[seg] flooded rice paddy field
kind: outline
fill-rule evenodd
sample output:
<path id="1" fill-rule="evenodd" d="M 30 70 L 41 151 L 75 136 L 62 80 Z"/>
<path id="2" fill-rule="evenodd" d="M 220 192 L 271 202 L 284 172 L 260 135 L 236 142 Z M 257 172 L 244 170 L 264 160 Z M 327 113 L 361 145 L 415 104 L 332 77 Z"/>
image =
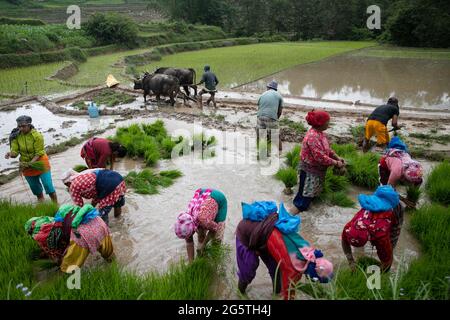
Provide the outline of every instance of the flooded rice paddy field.
<path id="1" fill-rule="evenodd" d="M 256 162 L 256 136 L 252 128 L 254 115 L 231 108 L 218 110 L 213 116 L 223 115 L 226 122 L 235 123 L 242 121 L 248 127 L 227 130 L 206 129 L 206 134 L 216 136 L 218 143 L 215 149 L 217 157 L 202 161 L 198 155 L 181 157 L 176 159 L 160 161 L 158 169 L 180 169 L 184 174 L 173 186 L 161 190 L 159 195 L 147 196 L 136 194 L 129 190 L 123 216 L 117 219 L 111 218 L 111 229 L 119 263 L 126 268 L 142 273 L 152 270 L 164 272 L 171 263 L 186 258 L 185 242 L 175 236 L 172 227 L 178 213 L 186 209 L 188 202 L 198 187 L 208 187 L 220 189 L 228 196 L 229 208 L 224 242 L 229 246 L 230 250 L 226 263 L 226 276 L 220 280 L 217 286 L 218 297 L 224 299 L 238 299 L 236 284 L 237 280 L 234 242 L 236 226 L 241 219 L 241 202 L 269 200 L 291 204 L 293 196 L 286 196 L 282 193 L 284 186 L 272 177 L 279 163 L 275 158 L 270 162 Z M 316 246 L 324 251 L 326 256 L 337 266 L 345 260 L 340 245 L 340 234 L 345 223 L 351 219 L 357 209 L 346 209 L 316 204 L 307 212 L 302 215 L 301 234 Z M 150 115 L 117 123 L 117 127 L 141 122 L 150 123 L 162 117 L 169 132 L 175 135 L 188 135 L 202 130 L 199 124 L 168 118 L 175 117 L 182 117 L 181 113 L 190 114 L 200 111 L 192 108 L 179 108 L 176 115 L 174 109 L 166 108 L 170 111 L 164 114 L 160 113 L 157 117 Z M 62 153 L 51 156 L 52 173 L 60 204 L 70 202 L 70 197 L 59 178 L 63 172 L 77 164 L 81 164 L 82 160 L 79 156 L 81 144 Z M 1 197 L 23 202 L 33 202 L 34 200 L 24 180 L 20 177 L 0 187 Z M 271 283 L 265 266 L 261 264 L 256 278 L 248 290 L 248 296 L 252 299 L 271 299 Z M 419 247 L 416 241 L 407 231 L 408 219 L 407 218 L 395 255 L 397 263 L 401 257 L 412 258 L 419 256 Z M 116 170 L 125 175 L 132 170 L 140 170 L 143 166 L 142 162 L 129 159 L 125 159 L 116 163 Z M 87 266 L 104 263 L 99 256 L 89 258 Z M 365 247 L 365 255 L 376 256 L 376 252 L 370 247 Z M 351 196 L 355 201 L 359 192 L 366 190 L 353 189 Z M 109 130 L 101 136 L 111 136 L 115 130 Z M 285 151 L 289 150 L 294 144 L 285 144 Z M 204 109 L 203 114 L 213 113 L 211 109 Z M 430 170 L 431 164 L 427 163 L 426 169 Z M 91 121 L 103 121 L 99 119 Z"/>
<path id="2" fill-rule="evenodd" d="M 280 94 L 329 100 L 338 100 L 374 104 L 380 104 L 386 101 L 389 96 L 398 96 L 401 105 L 406 107 L 450 109 L 450 60 L 436 60 L 389 58 L 362 57 L 350 54 L 335 57 L 314 63 L 301 65 L 275 74 L 238 88 L 244 92 L 263 92 L 267 83 L 274 78 L 279 82 Z"/>
<path id="3" fill-rule="evenodd" d="M 218 299 L 238 299 L 235 253 L 235 229 L 241 218 L 241 202 L 271 200 L 291 206 L 293 196 L 284 196 L 282 183 L 272 178 L 282 161 L 275 157 L 269 162 L 256 160 L 256 108 L 255 103 L 269 80 L 276 79 L 280 82 L 280 93 L 287 95 L 283 117 L 306 125 L 304 118 L 307 111 L 319 107 L 331 110 L 332 122 L 328 133 L 334 141 L 353 141 L 350 128 L 364 124 L 366 114 L 392 94 L 398 96 L 402 107 L 400 122 L 406 126 L 400 133 L 407 137 L 412 133 L 429 133 L 432 129 L 442 135 L 450 135 L 450 102 L 449 98 L 450 62 L 406 59 L 392 59 L 358 58 L 346 55 L 294 68 L 244 86 L 232 92 L 218 92 L 219 108 L 200 108 L 191 101 L 187 107 L 179 103 L 173 108 L 152 103 L 145 106 L 141 95 L 132 103 L 111 109 L 115 116 L 102 116 L 97 119 L 71 115 L 71 103 L 81 99 L 89 101 L 90 96 L 82 96 L 58 103 L 68 112 L 54 114 L 41 104 L 33 102 L 9 111 L 0 110 L 0 174 L 16 169 L 18 160 L 6 161 L 3 156 L 8 150 L 8 136 L 18 116 L 24 114 L 30 115 L 36 128 L 43 133 L 46 146 L 61 142 L 93 130 L 124 126 L 134 123 L 150 123 L 163 118 L 169 133 L 176 136 L 202 132 L 202 127 L 207 134 L 216 136 L 218 142 L 215 148 L 216 157 L 204 160 L 195 155 L 160 161 L 157 169 L 178 169 L 184 173 L 172 187 L 161 189 L 158 195 L 146 196 L 128 191 L 123 216 L 110 219 L 113 240 L 119 263 L 124 267 L 142 274 L 149 271 L 166 271 L 170 264 L 186 258 L 185 242 L 176 237 L 172 229 L 176 216 L 185 209 L 197 187 L 209 187 L 219 189 L 227 195 L 229 207 L 224 242 L 230 249 L 225 265 L 225 276 L 220 278 L 215 288 Z M 301 234 L 324 253 L 337 267 L 346 261 L 339 242 L 342 228 L 353 216 L 357 209 L 347 209 L 315 203 L 310 210 L 302 214 Z M 60 204 L 70 203 L 70 196 L 59 178 L 66 170 L 84 162 L 79 156 L 81 144 L 50 157 L 53 178 Z M 406 213 L 405 222 L 395 254 L 394 270 L 402 257 L 409 259 L 417 257 L 420 253 L 418 242 L 408 231 L 409 217 Z M 22 202 L 35 202 L 34 198 L 23 178 L 19 177 L 0 187 L 0 197 Z M 250 299 L 271 299 L 271 281 L 265 266 L 261 263 L 256 278 L 247 290 Z M 116 163 L 114 168 L 125 176 L 130 171 L 143 169 L 143 162 L 126 158 Z M 450 153 L 450 146 L 408 138 L 409 142 L 431 149 Z M 104 263 L 99 256 L 89 256 L 87 267 Z M 356 201 L 358 193 L 371 191 L 352 187 L 350 197 Z M 367 245 L 360 253 L 375 257 L 377 252 Z M 285 153 L 302 140 L 283 143 Z M 427 173 L 432 169 L 433 162 L 423 161 Z M 115 134 L 113 128 L 100 135 L 105 137 Z M 55 95 L 47 99 L 62 97 Z M 124 113 L 131 110 L 136 113 Z"/>

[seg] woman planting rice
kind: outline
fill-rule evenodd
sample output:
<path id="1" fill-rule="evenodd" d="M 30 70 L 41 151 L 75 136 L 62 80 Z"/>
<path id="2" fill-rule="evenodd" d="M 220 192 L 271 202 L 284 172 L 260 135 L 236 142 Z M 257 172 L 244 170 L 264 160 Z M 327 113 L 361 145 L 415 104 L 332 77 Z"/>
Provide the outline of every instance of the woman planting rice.
<path id="1" fill-rule="evenodd" d="M 80 156 L 85 159 L 88 168 L 106 168 L 107 162 L 111 163 L 110 164 L 110 169 L 113 170 L 114 166 L 114 162 L 116 157 L 125 157 L 127 153 L 127 149 L 120 144 L 116 142 L 112 142 L 106 139 L 93 137 L 84 144 L 80 153 Z"/>
<path id="2" fill-rule="evenodd" d="M 75 267 L 82 267 L 89 253 L 94 254 L 98 251 L 104 259 L 110 262 L 113 258 L 113 246 L 111 240 L 109 228 L 99 216 L 99 212 L 92 205 L 86 205 L 81 208 L 73 205 L 63 205 L 59 209 L 54 217 L 36 217 L 28 220 L 25 226 L 26 232 L 36 241 L 43 252 L 58 264 L 63 272 L 71 273 Z"/>
<path id="3" fill-rule="evenodd" d="M 193 235 L 197 231 L 198 239 L 198 245 L 197 254 L 201 254 L 209 241 L 213 240 L 218 242 L 222 242 L 225 226 L 225 222 L 227 214 L 227 201 L 225 196 L 221 191 L 210 189 L 198 189 L 194 195 L 188 206 L 188 210 L 178 215 L 177 220 L 174 227 L 176 235 L 181 239 L 185 239 L 188 258 L 189 262 L 194 261 L 194 240 Z"/>
<path id="4" fill-rule="evenodd" d="M 325 133 L 329 126 L 330 116 L 326 111 L 317 110 L 308 113 L 306 119 L 308 123 L 312 127 L 307 133 L 303 140 L 301 154 L 301 160 L 299 170 L 299 190 L 293 202 L 294 206 L 293 213 L 297 214 L 308 209 L 312 201 L 315 197 L 319 196 L 322 191 L 325 179 L 326 172 L 329 166 L 333 166 L 340 168 L 345 167 L 345 160 L 339 157 L 330 147 L 327 135 Z"/>
<path id="5" fill-rule="evenodd" d="M 11 151 L 5 155 L 5 159 L 14 158 L 20 155 L 20 168 L 21 172 L 27 181 L 33 193 L 40 202 L 44 201 L 43 189 L 49 195 L 53 202 L 57 203 L 57 196 L 52 181 L 49 159 L 44 148 L 44 142 L 42 134 L 37 131 L 32 124 L 32 118 L 28 116 L 20 116 L 17 120 L 17 127 L 11 133 L 9 138 Z"/>
<path id="6" fill-rule="evenodd" d="M 268 269 L 276 294 L 281 292 L 285 300 L 295 298 L 295 292 L 290 284 L 298 282 L 304 273 L 314 281 L 327 282 L 333 277 L 333 265 L 328 260 L 324 259 L 321 251 L 314 248 L 298 234 L 300 218 L 291 216 L 281 204 L 279 212 L 275 202 L 256 202 L 251 205 L 242 204 L 243 212 L 243 219 L 239 224 L 236 231 L 236 254 L 239 280 L 238 287 L 241 293 L 245 293 L 247 287 L 255 277 L 260 257 Z"/>
<path id="7" fill-rule="evenodd" d="M 422 185 L 423 170 L 421 164 L 417 161 L 413 160 L 408 152 L 407 146 L 400 138 L 396 136 L 390 142 L 384 154 L 379 162 L 380 183 L 383 185 L 389 184 L 395 188 L 398 182 L 401 181 L 417 186 Z"/>
<path id="8" fill-rule="evenodd" d="M 83 198 L 88 199 L 92 199 L 92 205 L 93 205 L 99 208 L 101 218 L 108 224 L 109 220 L 108 216 L 110 211 L 114 206 L 114 216 L 118 218 L 121 214 L 121 209 L 125 203 L 126 186 L 123 177 L 115 171 L 109 170 L 91 169 L 93 170 L 86 170 L 80 173 L 73 170 L 66 172 L 62 178 L 63 183 L 69 188 L 69 192 L 75 205 L 82 207 L 85 204 Z"/>
<path id="9" fill-rule="evenodd" d="M 375 193 L 370 196 L 361 194 L 358 198 L 362 208 L 344 228 L 342 235 L 342 247 L 352 270 L 355 270 L 355 262 L 352 253 L 351 246 L 358 247 L 362 247 L 369 241 L 376 247 L 378 256 L 381 262 L 382 271 L 388 271 L 393 261 L 393 251 L 398 241 L 403 221 L 403 216 L 404 210 L 400 203 L 398 194 L 390 185 L 378 187 Z"/>

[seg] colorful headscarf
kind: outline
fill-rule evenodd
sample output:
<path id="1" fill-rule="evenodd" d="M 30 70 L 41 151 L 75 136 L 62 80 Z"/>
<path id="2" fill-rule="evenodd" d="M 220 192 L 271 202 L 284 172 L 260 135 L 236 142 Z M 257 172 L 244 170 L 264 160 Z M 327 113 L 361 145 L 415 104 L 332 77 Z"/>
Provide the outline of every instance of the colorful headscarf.
<path id="1" fill-rule="evenodd" d="M 399 203 L 399 196 L 393 187 L 389 185 L 379 186 L 373 195 L 369 195 L 359 194 L 358 199 L 362 208 L 371 212 L 381 212 L 391 210 L 396 207 Z"/>
<path id="2" fill-rule="evenodd" d="M 198 214 L 201 207 L 205 200 L 210 197 L 212 190 L 208 189 L 203 193 L 201 188 L 195 191 L 195 193 L 188 206 L 188 210 L 179 214 L 176 222 L 174 226 L 174 230 L 176 235 L 181 239 L 186 239 L 192 236 L 196 231 L 198 227 Z"/>
<path id="3" fill-rule="evenodd" d="M 321 110 L 313 110 L 313 111 L 307 113 L 306 119 L 307 123 L 313 127 L 320 127 L 324 125 L 330 120 L 330 116 L 328 112 Z"/>

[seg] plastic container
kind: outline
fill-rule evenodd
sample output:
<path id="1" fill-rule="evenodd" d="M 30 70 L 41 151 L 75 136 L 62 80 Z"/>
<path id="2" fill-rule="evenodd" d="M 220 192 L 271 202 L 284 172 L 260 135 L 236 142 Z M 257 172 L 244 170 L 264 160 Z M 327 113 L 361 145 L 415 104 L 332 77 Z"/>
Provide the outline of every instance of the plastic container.
<path id="1" fill-rule="evenodd" d="M 90 118 L 95 118 L 99 117 L 99 112 L 98 108 L 94 102 L 90 102 L 89 106 L 88 107 L 88 111 Z"/>

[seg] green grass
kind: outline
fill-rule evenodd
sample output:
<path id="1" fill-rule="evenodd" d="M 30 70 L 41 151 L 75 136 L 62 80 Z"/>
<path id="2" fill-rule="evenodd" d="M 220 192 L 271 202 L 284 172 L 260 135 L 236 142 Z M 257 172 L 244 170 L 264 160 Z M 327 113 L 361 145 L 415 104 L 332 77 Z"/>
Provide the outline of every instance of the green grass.
<path id="1" fill-rule="evenodd" d="M 182 174 L 180 170 L 163 171 L 158 174 L 149 169 L 145 169 L 140 172 L 131 171 L 125 178 L 126 182 L 134 189 L 136 193 L 150 195 L 158 193 L 158 188 L 163 187 L 165 188 L 171 186 L 174 182 L 174 180 L 182 176 Z"/>
<path id="2" fill-rule="evenodd" d="M 49 81 L 44 79 L 49 77 L 55 73 L 58 70 L 68 65 L 70 62 L 55 62 L 57 63 L 52 63 L 28 67 L 16 68 L 1 70 L 0 75 L 0 92 L 8 94 L 17 94 L 15 95 L 25 94 L 25 82 L 27 82 L 27 95 L 40 95 L 58 92 L 65 92 L 75 89 L 72 87 L 62 85 L 55 81 Z"/>
<path id="3" fill-rule="evenodd" d="M 443 60 L 450 60 L 450 50 L 446 49 L 429 49 L 417 48 L 395 47 L 389 47 L 381 46 L 379 47 L 371 48 L 354 53 L 354 55 L 361 56 L 373 57 L 382 58 L 399 58 L 420 59 Z"/>
<path id="4" fill-rule="evenodd" d="M 450 205 L 450 163 L 447 161 L 445 161 L 435 167 L 432 171 L 428 178 L 425 188 L 427 194 L 432 201 L 446 205 Z"/>
<path id="5" fill-rule="evenodd" d="M 135 101 L 136 99 L 135 97 L 127 94 L 115 91 L 112 89 L 105 89 L 100 92 L 94 96 L 93 101 L 98 105 L 104 105 L 108 107 L 113 107 L 118 105 L 131 103 Z"/>
<path id="6" fill-rule="evenodd" d="M 163 57 L 161 61 L 156 62 L 144 66 L 138 67 L 142 72 L 146 70 L 154 70 L 159 67 L 169 66 L 178 67 L 189 67 L 194 68 L 197 72 L 198 78 L 202 74 L 204 65 L 208 63 L 221 82 L 220 87 L 224 87 L 229 88 L 252 81 L 300 64 L 321 60 L 330 56 L 343 53 L 373 45 L 371 42 L 298 42 L 294 43 L 275 43 L 250 45 L 211 49 L 182 53 Z"/>
<path id="7" fill-rule="evenodd" d="M 50 273 L 46 279 L 38 282 L 34 274 L 42 268 L 48 268 L 52 264 L 39 260 L 39 249 L 35 241 L 28 236 L 24 229 L 25 222 L 33 216 L 48 215 L 53 216 L 57 210 L 56 205 L 49 203 L 41 204 L 37 206 L 18 204 L 0 201 L 0 299 L 7 300 L 21 300 L 26 299 L 22 291 L 15 287 L 21 283 L 33 293 L 28 299 L 77 300 L 138 300 L 142 299 L 170 300 L 204 300 L 213 298 L 212 286 L 214 279 L 221 272 L 224 258 L 229 250 L 222 246 L 209 246 L 203 256 L 194 260 L 193 264 L 187 264 L 182 261 L 172 264 L 166 273 L 162 274 L 155 271 L 150 272 L 142 276 L 123 270 L 117 263 L 105 264 L 95 268 L 82 268 L 81 290 L 68 290 L 66 282 L 68 275 Z"/>
<path id="8" fill-rule="evenodd" d="M 56 205 L 49 203 L 41 204 L 37 206 L 25 205 L 14 205 L 5 201 L 0 201 L 0 295 L 1 299 L 23 299 L 24 295 L 14 288 L 20 283 L 29 288 L 33 288 L 35 284 L 33 280 L 33 266 L 32 259 L 39 257 L 39 249 L 37 245 L 27 234 L 24 229 L 24 225 L 27 220 L 33 216 L 48 215 L 54 215 L 57 209 Z"/>

